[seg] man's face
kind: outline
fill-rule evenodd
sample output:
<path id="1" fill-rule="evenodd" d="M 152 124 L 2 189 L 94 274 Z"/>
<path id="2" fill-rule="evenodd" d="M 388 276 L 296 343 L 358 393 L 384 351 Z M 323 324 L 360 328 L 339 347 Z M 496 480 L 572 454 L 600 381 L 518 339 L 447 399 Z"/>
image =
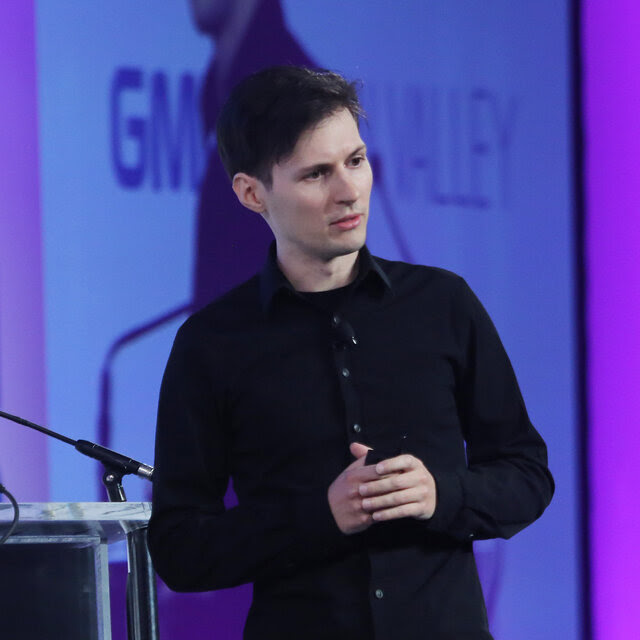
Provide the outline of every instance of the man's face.
<path id="1" fill-rule="evenodd" d="M 348 110 L 343 108 L 301 135 L 291 156 L 272 167 L 272 188 L 259 184 L 259 196 L 265 207 L 263 215 L 276 237 L 278 256 L 308 262 L 326 262 L 336 257 L 359 251 L 365 242 L 372 180 L 372 171 L 366 156 L 366 148 L 360 136 L 356 122 Z"/>

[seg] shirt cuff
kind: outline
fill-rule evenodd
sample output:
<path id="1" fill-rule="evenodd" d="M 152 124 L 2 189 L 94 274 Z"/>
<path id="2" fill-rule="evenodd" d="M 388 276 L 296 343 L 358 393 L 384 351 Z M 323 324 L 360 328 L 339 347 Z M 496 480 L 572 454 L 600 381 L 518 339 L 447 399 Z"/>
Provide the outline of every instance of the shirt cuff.
<path id="1" fill-rule="evenodd" d="M 431 471 L 435 481 L 436 487 L 436 508 L 432 517 L 426 522 L 429 529 L 435 531 L 450 534 L 459 539 L 461 532 L 455 531 L 455 523 L 464 505 L 464 495 L 461 478 L 457 472 L 443 471 Z M 463 538 L 468 537 L 463 535 Z"/>

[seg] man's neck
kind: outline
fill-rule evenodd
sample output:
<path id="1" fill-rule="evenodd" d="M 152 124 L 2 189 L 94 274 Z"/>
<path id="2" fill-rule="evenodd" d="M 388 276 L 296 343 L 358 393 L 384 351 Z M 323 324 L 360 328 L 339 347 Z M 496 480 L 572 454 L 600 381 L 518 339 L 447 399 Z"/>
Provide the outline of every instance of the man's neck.
<path id="1" fill-rule="evenodd" d="M 332 290 L 348 285 L 356 278 L 358 271 L 358 251 L 345 255 L 336 257 L 326 261 L 307 259 L 293 259 L 289 256 L 278 253 L 278 264 L 283 273 L 292 285 L 296 291 L 307 292 L 316 292 Z"/>

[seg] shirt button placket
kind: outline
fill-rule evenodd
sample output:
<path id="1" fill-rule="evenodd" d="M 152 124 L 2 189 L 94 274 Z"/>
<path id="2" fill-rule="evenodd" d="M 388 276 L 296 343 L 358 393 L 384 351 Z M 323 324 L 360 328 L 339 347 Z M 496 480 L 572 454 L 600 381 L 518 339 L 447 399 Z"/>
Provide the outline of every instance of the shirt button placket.
<path id="1" fill-rule="evenodd" d="M 349 359 L 352 357 L 351 349 L 358 343 L 353 335 L 350 341 L 345 341 L 344 336 L 339 333 L 339 329 L 344 323 L 348 324 L 339 312 L 333 312 L 331 316 L 334 361 L 340 381 L 340 388 L 345 406 L 347 430 L 351 440 L 355 434 L 360 434 L 363 430 L 356 389 L 353 382 Z M 346 332 L 352 334 L 353 330 Z"/>

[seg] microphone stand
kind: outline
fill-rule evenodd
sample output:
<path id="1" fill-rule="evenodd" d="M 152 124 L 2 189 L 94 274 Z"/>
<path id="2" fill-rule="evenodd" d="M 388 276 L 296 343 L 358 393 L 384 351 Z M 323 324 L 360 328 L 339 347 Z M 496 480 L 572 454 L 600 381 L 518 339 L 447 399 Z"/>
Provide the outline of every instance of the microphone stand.
<path id="1" fill-rule="evenodd" d="M 126 591 L 127 613 L 127 640 L 159 640 L 156 583 L 147 546 L 147 527 L 132 529 L 129 525 L 123 524 L 127 538 L 128 568 Z M 84 440 L 74 440 L 42 426 L 0 410 L 0 417 L 33 429 L 71 445 L 81 453 L 100 461 L 104 468 L 102 480 L 110 502 L 126 502 L 126 497 L 122 482 L 124 475 L 133 474 L 152 480 L 153 468 L 95 443 Z"/>

